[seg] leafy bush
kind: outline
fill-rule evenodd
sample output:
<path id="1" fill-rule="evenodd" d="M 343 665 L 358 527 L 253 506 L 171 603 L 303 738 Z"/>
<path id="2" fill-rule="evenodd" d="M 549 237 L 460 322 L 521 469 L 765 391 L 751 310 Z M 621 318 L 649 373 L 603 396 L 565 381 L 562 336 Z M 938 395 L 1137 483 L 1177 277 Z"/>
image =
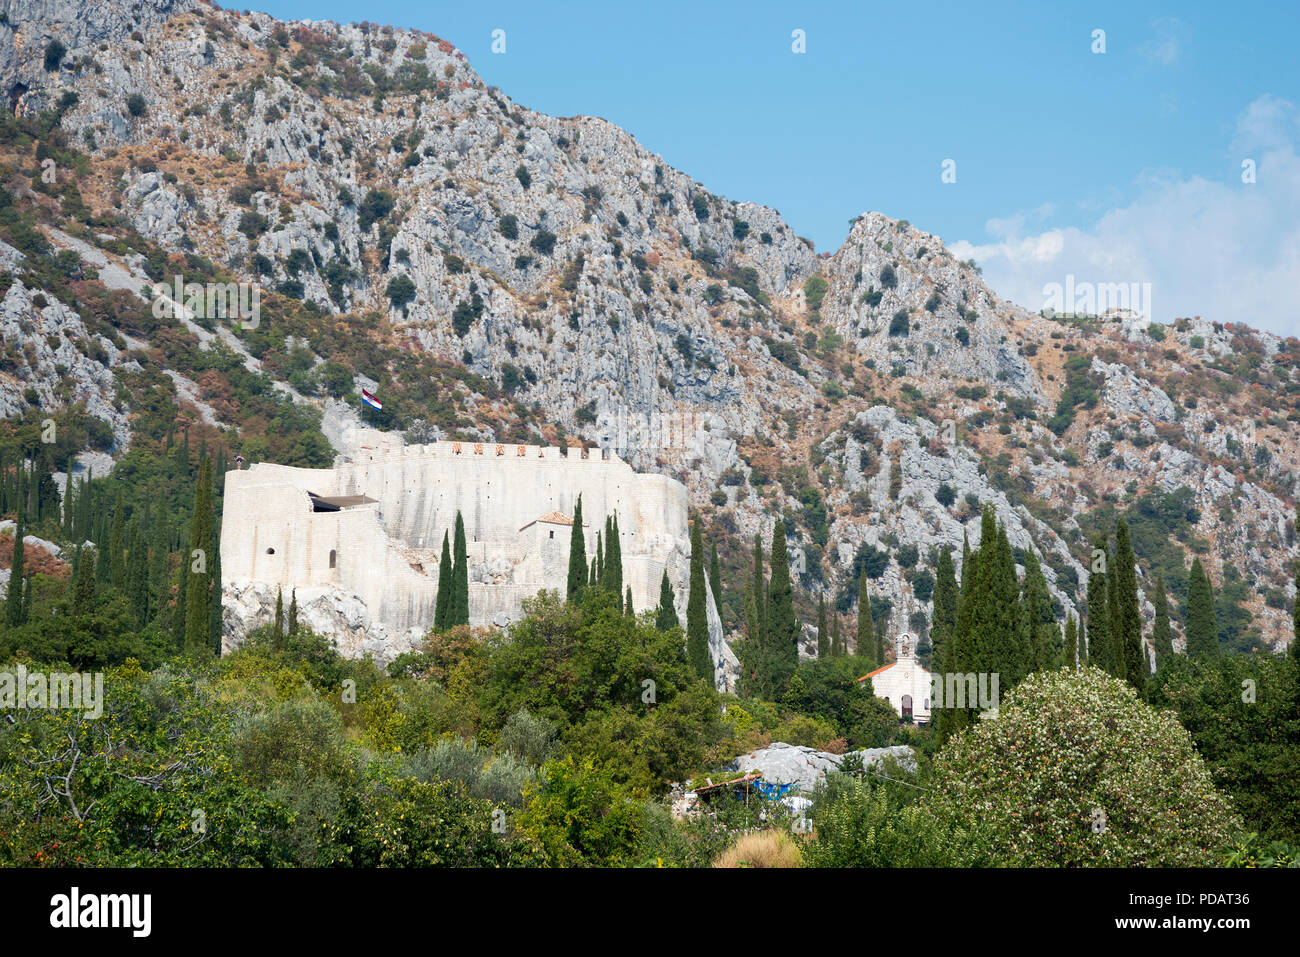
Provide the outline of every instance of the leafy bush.
<path id="1" fill-rule="evenodd" d="M 1205 866 L 1219 862 L 1240 822 L 1214 784 L 1190 737 L 1173 716 L 1143 703 L 1129 684 L 1094 669 L 1034 673 L 1004 697 L 998 716 L 952 739 L 934 761 L 933 787 L 925 808 L 942 827 L 980 828 L 990 840 L 996 862 L 1005 866 Z"/>

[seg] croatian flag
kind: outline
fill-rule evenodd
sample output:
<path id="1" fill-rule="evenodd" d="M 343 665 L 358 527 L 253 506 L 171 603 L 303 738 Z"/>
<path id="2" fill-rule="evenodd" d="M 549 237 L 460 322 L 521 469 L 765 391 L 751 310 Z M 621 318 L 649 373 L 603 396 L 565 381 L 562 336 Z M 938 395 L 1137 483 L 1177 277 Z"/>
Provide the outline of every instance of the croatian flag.
<path id="1" fill-rule="evenodd" d="M 382 404 L 373 394 L 363 388 L 361 391 L 361 395 L 364 402 L 376 410 L 382 410 Z"/>

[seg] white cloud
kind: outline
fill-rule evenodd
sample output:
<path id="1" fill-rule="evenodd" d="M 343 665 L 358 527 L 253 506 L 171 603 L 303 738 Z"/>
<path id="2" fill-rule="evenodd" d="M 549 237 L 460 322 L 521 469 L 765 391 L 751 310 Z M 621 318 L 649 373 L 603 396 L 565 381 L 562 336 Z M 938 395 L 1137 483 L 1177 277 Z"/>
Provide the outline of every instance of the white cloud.
<path id="1" fill-rule="evenodd" d="M 985 225 L 992 242 L 978 244 L 963 240 L 952 244 L 952 252 L 960 259 L 974 258 L 981 266 L 986 280 L 999 294 L 1035 311 L 1044 306 L 1044 287 L 1073 275 L 1077 283 L 1151 283 L 1152 316 L 1163 323 L 1179 316 L 1201 315 L 1214 320 L 1239 322 L 1284 335 L 1300 335 L 1300 110 L 1291 102 L 1266 95 L 1253 102 L 1239 119 L 1221 181 L 1175 174 L 1168 170 L 1146 171 L 1137 178 L 1138 198 L 1127 205 L 1104 212 L 1091 226 L 1027 230 L 1027 221 L 1042 220 L 1042 210 L 989 220 Z M 1256 183 L 1241 182 L 1241 162 L 1255 160 Z"/>

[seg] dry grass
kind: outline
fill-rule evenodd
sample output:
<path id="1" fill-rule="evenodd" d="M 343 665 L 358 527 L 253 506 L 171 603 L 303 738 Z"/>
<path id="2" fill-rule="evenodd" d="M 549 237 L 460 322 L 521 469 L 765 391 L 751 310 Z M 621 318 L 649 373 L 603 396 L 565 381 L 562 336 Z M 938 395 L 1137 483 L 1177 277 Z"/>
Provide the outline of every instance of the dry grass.
<path id="1" fill-rule="evenodd" d="M 801 852 L 793 840 L 784 832 L 770 830 L 744 835 L 731 847 L 718 856 L 712 865 L 716 868 L 798 868 L 801 862 Z"/>

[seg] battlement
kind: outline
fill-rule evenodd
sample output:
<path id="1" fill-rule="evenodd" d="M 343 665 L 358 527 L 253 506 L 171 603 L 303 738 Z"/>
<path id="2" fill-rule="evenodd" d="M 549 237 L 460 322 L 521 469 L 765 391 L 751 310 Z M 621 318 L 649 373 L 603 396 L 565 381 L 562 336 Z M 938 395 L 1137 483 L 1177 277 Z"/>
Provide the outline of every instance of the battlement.
<path id="1" fill-rule="evenodd" d="M 434 457 L 473 456 L 484 458 L 502 458 L 527 462 L 542 461 L 561 461 L 575 464 L 581 462 L 615 464 L 626 464 L 615 452 L 607 448 L 591 448 L 547 446 L 525 444 L 455 441 L 441 441 L 420 445 L 380 446 L 358 445 L 351 458 L 355 460 L 360 457 L 378 460 L 392 456 L 417 457 Z"/>

